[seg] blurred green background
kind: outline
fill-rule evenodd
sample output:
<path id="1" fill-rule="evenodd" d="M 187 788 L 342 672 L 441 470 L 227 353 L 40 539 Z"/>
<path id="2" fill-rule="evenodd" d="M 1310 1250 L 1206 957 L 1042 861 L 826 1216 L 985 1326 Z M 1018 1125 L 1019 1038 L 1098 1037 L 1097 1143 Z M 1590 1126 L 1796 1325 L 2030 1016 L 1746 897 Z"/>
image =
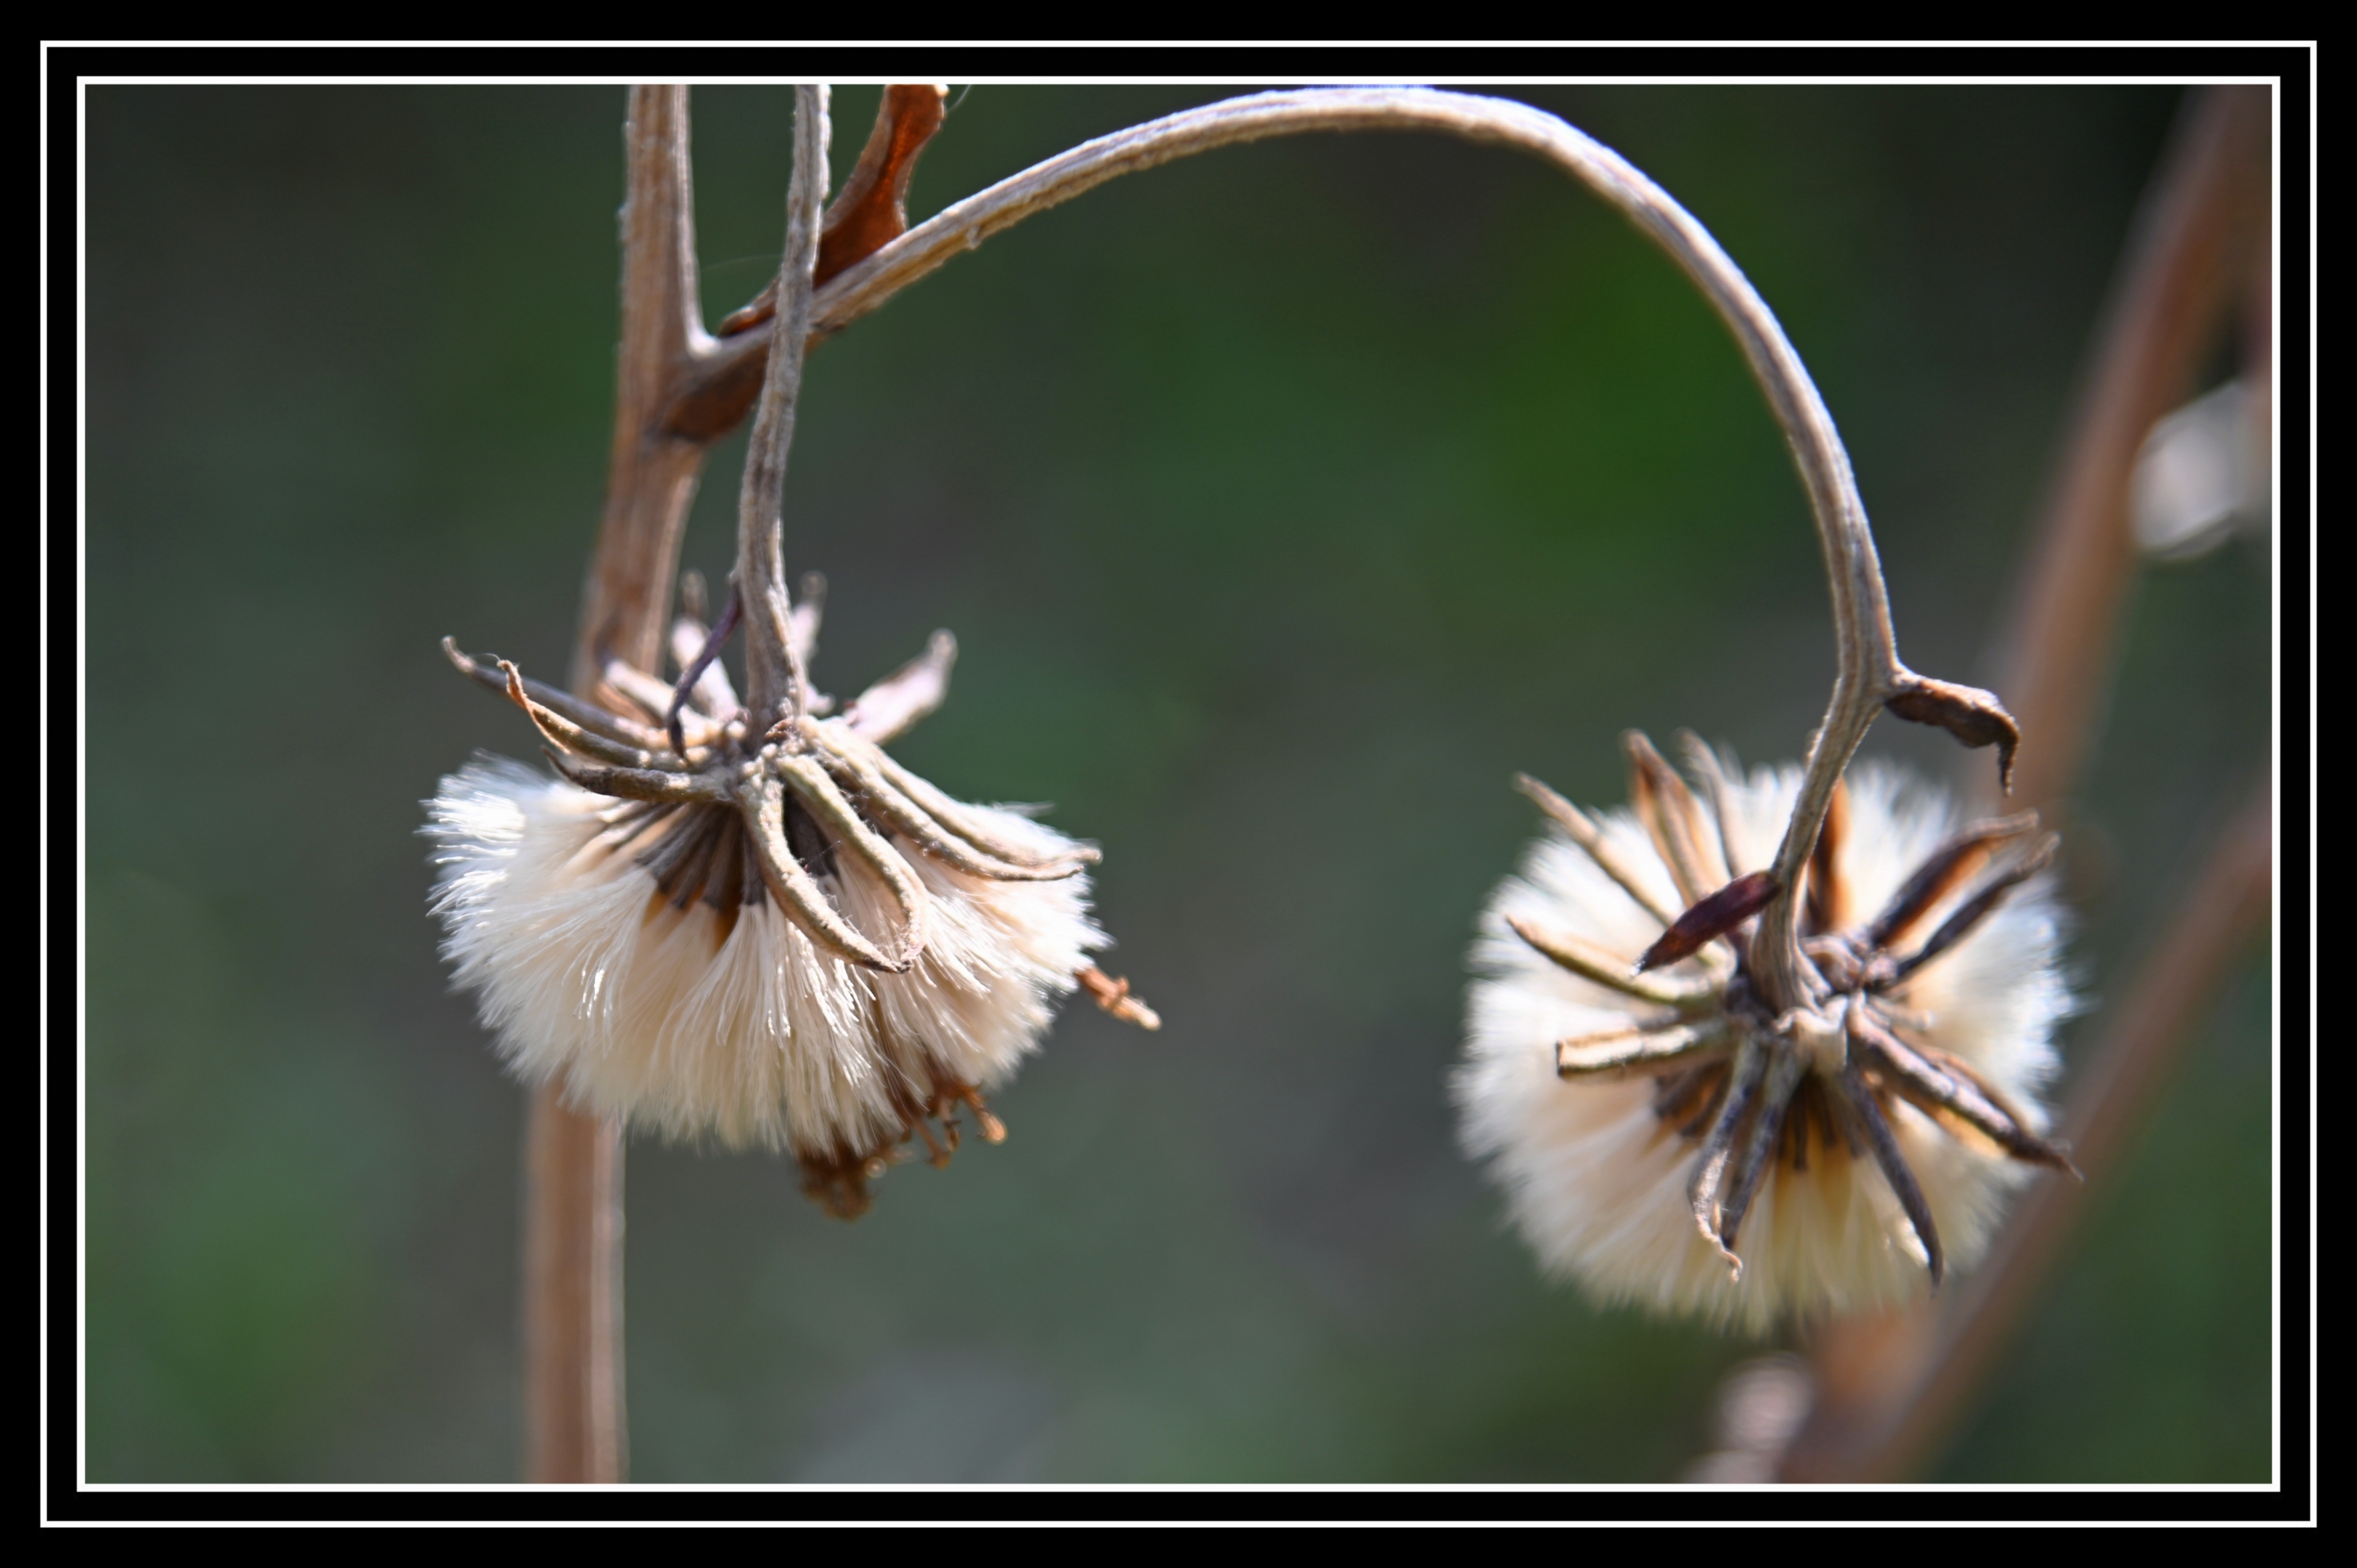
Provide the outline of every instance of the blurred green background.
<path id="1" fill-rule="evenodd" d="M 819 680 L 850 693 L 951 626 L 963 647 L 950 703 L 898 749 L 957 795 L 1057 802 L 1056 824 L 1105 844 L 1099 912 L 1165 1030 L 1142 1036 L 1078 1006 L 996 1105 L 1011 1141 L 886 1176 L 873 1214 L 846 1227 L 802 1201 L 788 1163 L 634 1143 L 629 1178 L 629 1395 L 637 1480 L 1599 1480 L 1674 1478 L 1707 1446 L 1712 1389 L 1754 1346 L 1587 1304 L 1542 1279 L 1454 1141 L 1447 1101 L 1473 913 L 1538 823 L 1507 779 L 1525 768 L 1596 804 L 1623 799 L 1617 733 L 1692 726 L 1759 762 L 1797 757 L 1826 695 L 1832 638 L 1803 496 L 1760 398 L 1716 319 L 1671 265 L 1593 198 L 1530 159 L 1420 136 L 1265 143 L 1117 182 L 964 256 L 813 356 L 789 489 L 788 561 L 832 580 Z M 436 958 L 418 801 L 478 747 L 532 757 L 522 721 L 443 664 L 444 633 L 560 679 L 603 482 L 615 330 L 621 88 L 94 88 L 88 102 L 88 1476 L 94 1480 L 471 1480 L 517 1474 L 517 1180 L 522 1103 Z M 2173 89 L 1587 88 L 1520 92 L 1626 153 L 1707 222 L 1779 312 L 1840 421 L 1877 523 L 1906 654 L 1922 671 L 1976 680 L 2131 214 L 2179 102 Z M 1987 1481 L 2263 1481 L 2270 1469 L 2270 994 L 2256 952 L 1934 1476 Z M 2246 541 L 2140 584 L 2072 861 L 2086 994 L 2110 994 L 2269 736 L 2266 550 Z M 694 99 L 707 319 L 759 289 L 780 245 L 791 93 L 717 87 Z M 1071 143 L 1222 92 L 979 87 L 962 98 L 915 177 L 916 217 Z M 725 574 L 741 435 L 708 468 L 685 560 Z M 1866 749 L 1956 778 L 1987 758 L 1886 724 Z M 837 177 L 862 143 L 877 89 L 838 90 Z M 110 766 L 126 733 L 180 760 L 165 778 Z"/>

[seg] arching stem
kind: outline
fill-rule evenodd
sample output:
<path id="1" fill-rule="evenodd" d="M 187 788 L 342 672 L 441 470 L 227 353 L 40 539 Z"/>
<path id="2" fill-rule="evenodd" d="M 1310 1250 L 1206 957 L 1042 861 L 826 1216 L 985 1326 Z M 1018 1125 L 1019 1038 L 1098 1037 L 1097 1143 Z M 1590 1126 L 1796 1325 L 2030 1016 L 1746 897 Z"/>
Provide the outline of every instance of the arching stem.
<path id="1" fill-rule="evenodd" d="M 1576 177 L 1620 209 L 1669 253 L 1710 300 L 1737 339 L 1792 449 L 1819 532 L 1835 622 L 1837 667 L 1832 697 L 1810 750 L 1807 773 L 1770 870 L 1780 890 L 1762 912 L 1753 967 L 1764 1000 L 1780 1012 L 1812 1001 L 1817 983 L 1800 949 L 1794 899 L 1835 784 L 1878 710 L 1889 703 L 1903 716 L 1943 725 L 1969 744 L 2013 744 L 2010 722 L 1987 694 L 1916 677 L 1900 661 L 1875 545 L 1847 457 L 1829 413 L 1771 311 L 1703 225 L 1626 159 L 1549 113 L 1509 101 L 1417 89 L 1372 88 L 1273 91 L 1189 110 L 1082 144 L 955 204 L 888 243 L 818 290 L 804 329 L 790 303 L 782 316 L 789 356 L 797 361 L 809 338 L 834 333 L 952 257 L 1022 220 L 1119 176 L 1231 145 L 1314 131 L 1426 130 L 1531 151 Z M 775 328 L 731 339 L 733 354 L 762 353 Z"/>

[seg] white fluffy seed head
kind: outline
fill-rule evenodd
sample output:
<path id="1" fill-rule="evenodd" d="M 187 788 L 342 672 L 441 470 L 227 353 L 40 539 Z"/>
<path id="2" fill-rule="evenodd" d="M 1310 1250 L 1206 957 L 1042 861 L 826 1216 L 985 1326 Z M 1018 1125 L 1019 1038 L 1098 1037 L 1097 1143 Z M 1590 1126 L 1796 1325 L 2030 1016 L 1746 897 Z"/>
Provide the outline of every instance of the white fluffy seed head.
<path id="1" fill-rule="evenodd" d="M 1577 936 L 1631 960 L 1660 936 L 1660 926 L 1577 847 L 1556 831 L 1534 844 L 1484 908 L 1474 950 L 1465 1057 L 1452 1081 L 1464 1144 L 1504 1188 L 1513 1221 L 1549 1273 L 1575 1279 L 1600 1303 L 1630 1303 L 1759 1335 L 1787 1316 L 1895 1304 L 1925 1288 L 1924 1252 L 1873 1159 L 1813 1152 L 1805 1173 L 1777 1161 L 1742 1224 L 1740 1279 L 1696 1229 L 1685 1195 L 1697 1145 L 1655 1114 L 1652 1080 L 1566 1081 L 1555 1075 L 1555 1041 L 1635 1023 L 1647 1006 L 1566 972 L 1514 935 L 1509 917 Z M 2041 1133 L 2048 1118 L 2037 1092 L 2057 1068 L 2051 1033 L 2072 1004 L 2058 963 L 2062 923 L 2048 876 L 2031 881 L 1892 998 L 1930 1021 L 1921 1038 L 1974 1068 Z M 1841 855 L 1855 913 L 1869 918 L 1958 824 L 1953 805 L 1939 791 L 1870 763 L 1851 772 L 1851 819 Z M 1903 1101 L 1886 1111 L 1954 1267 L 1968 1266 L 1983 1251 L 2007 1194 L 2031 1168 L 1956 1138 Z M 1749 869 L 1771 859 L 1799 787 L 1800 771 L 1786 767 L 1732 782 L 1727 805 L 1735 856 Z M 1610 844 L 1666 909 L 1682 903 L 1649 835 L 1625 810 L 1598 816 Z"/>
<path id="2" fill-rule="evenodd" d="M 929 943 L 906 973 L 866 972 L 821 950 L 765 897 L 730 923 L 706 902 L 673 908 L 638 858 L 659 841 L 650 834 L 617 852 L 596 843 L 619 803 L 503 759 L 483 757 L 445 779 L 427 809 L 438 874 L 435 903 L 457 986 L 472 992 L 508 1065 L 528 1083 L 559 1083 L 569 1102 L 676 1137 L 792 1151 L 807 1162 L 859 1162 L 888 1152 L 951 1086 L 996 1089 L 1036 1045 L 1090 953 L 1108 942 L 1090 917 L 1085 873 L 1058 881 L 990 881 L 961 874 L 894 840 L 931 897 Z M 896 918 L 889 895 L 857 858 L 845 854 L 818 883 L 854 926 L 888 932 Z M 1045 854 L 1072 847 L 1070 840 L 1011 810 L 965 806 L 996 836 Z"/>

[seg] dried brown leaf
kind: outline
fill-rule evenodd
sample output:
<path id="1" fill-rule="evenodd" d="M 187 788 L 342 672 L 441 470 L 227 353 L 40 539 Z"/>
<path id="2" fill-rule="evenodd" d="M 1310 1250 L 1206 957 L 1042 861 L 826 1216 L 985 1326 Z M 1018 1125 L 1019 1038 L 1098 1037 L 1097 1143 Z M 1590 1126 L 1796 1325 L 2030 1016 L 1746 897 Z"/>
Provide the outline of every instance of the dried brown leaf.
<path id="1" fill-rule="evenodd" d="M 2015 756 L 2020 741 L 2018 725 L 1998 698 L 1990 692 L 1910 673 L 1883 703 L 1887 710 L 1902 720 L 1943 727 L 1966 747 L 1997 746 L 2001 786 L 2009 791 Z"/>
<path id="2" fill-rule="evenodd" d="M 918 156 L 943 123 L 946 87 L 940 84 L 891 84 L 886 88 L 871 134 L 849 178 L 825 213 L 813 285 L 821 286 L 907 231 L 906 195 Z M 722 320 L 715 336 L 727 338 L 773 318 L 777 288 L 774 280 L 757 296 Z"/>

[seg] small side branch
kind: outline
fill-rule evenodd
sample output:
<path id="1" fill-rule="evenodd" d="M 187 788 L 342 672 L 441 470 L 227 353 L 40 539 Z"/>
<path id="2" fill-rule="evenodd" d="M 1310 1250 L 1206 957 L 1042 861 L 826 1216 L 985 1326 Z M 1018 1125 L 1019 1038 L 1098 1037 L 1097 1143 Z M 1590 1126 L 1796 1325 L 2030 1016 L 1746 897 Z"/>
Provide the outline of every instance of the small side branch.
<path id="1" fill-rule="evenodd" d="M 1111 977 L 1092 965 L 1077 972 L 1075 979 L 1102 1010 L 1115 1018 L 1150 1032 L 1158 1030 L 1162 1025 L 1158 1014 L 1143 1000 L 1132 993 L 1129 981 L 1125 977 Z"/>

